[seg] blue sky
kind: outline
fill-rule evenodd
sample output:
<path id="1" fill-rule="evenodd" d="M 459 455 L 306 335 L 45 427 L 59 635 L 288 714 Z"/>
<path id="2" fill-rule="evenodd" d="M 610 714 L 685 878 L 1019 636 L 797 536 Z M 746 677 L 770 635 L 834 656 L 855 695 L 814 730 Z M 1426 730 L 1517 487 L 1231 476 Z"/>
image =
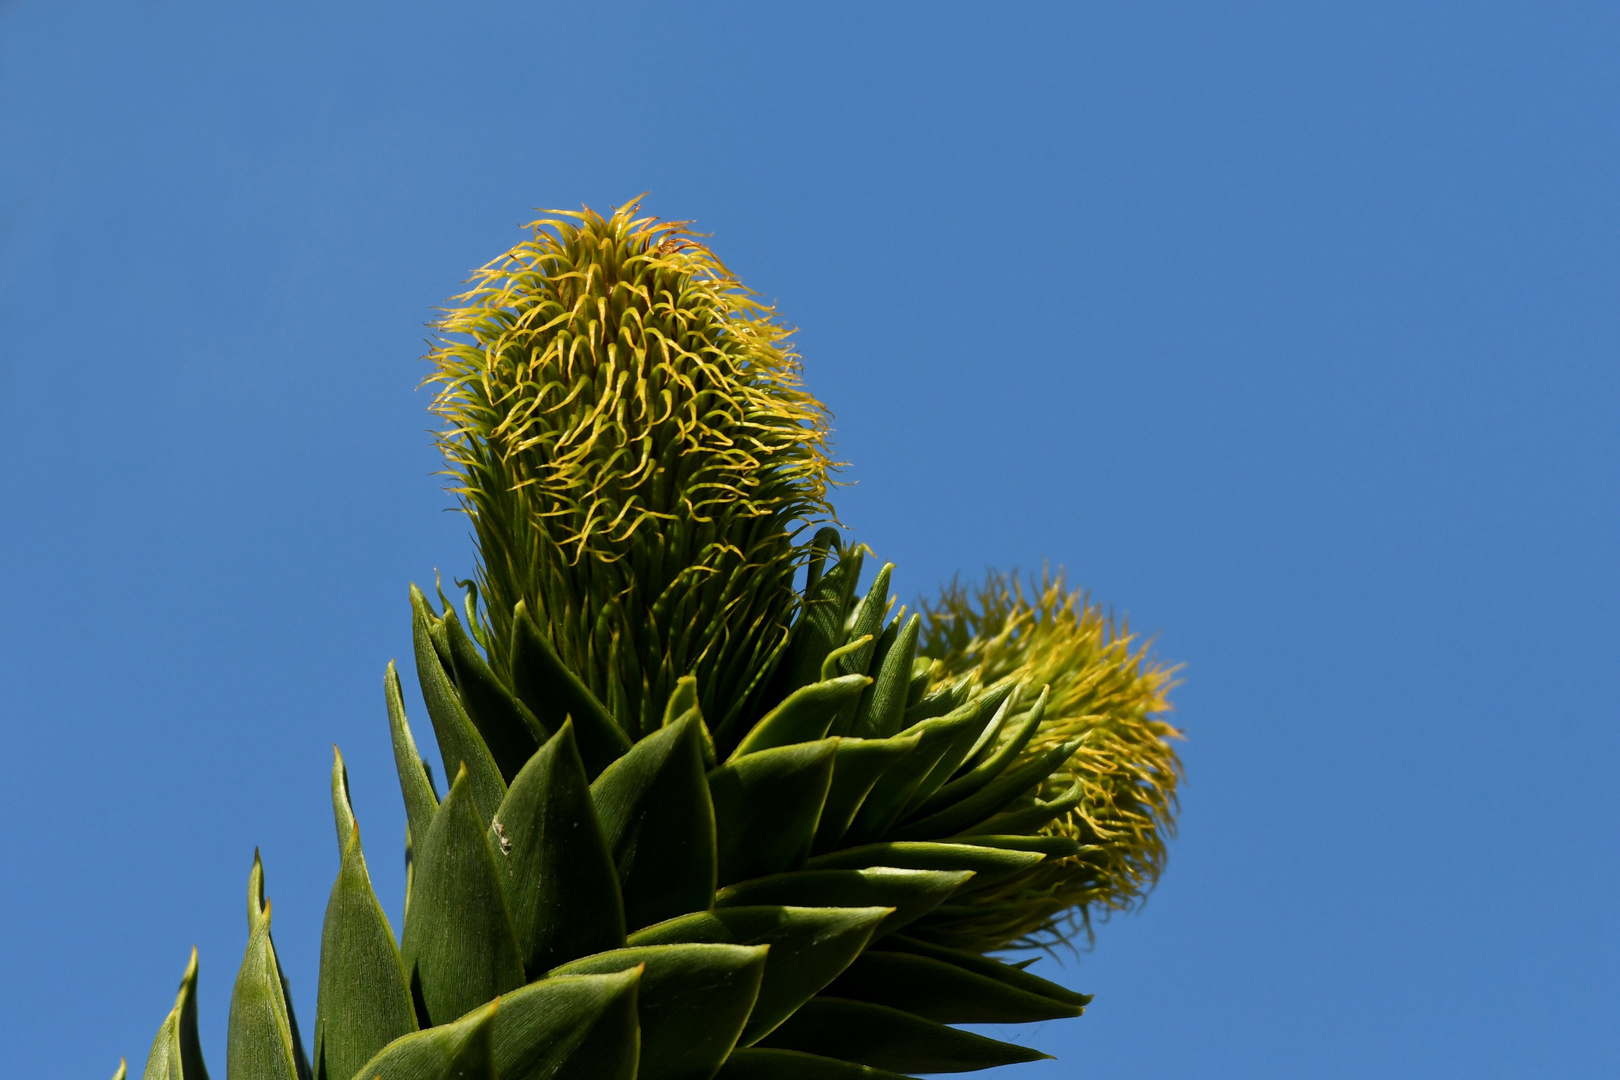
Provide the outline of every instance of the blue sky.
<path id="1" fill-rule="evenodd" d="M 1608 1077 L 1620 1072 L 1616 705 L 1620 282 L 1620 12 L 1600 4 L 766 5 L 275 5 L 276 15 L 200 3 L 30 3 L 0 7 L 0 541 L 10 613 L 0 634 L 0 727 L 10 767 L 0 837 L 0 1006 L 10 1074 L 100 1076 L 144 1058 L 193 944 L 201 948 L 203 1037 L 220 1076 L 229 987 L 245 943 L 244 890 L 255 844 L 263 850 L 280 946 L 306 1028 L 312 1024 L 320 920 L 337 859 L 326 788 L 332 742 L 343 747 L 379 893 L 398 914 L 403 820 L 385 733 L 380 677 L 388 658 L 409 659 L 407 584 L 467 573 L 472 547 L 439 484 L 419 380 L 426 321 L 469 271 L 516 241 L 536 207 L 608 206 L 645 191 L 651 213 L 695 221 L 733 268 L 798 326 L 809 386 L 835 411 L 843 520 L 888 560 L 906 598 L 962 572 L 1058 564 L 1186 668 L 1176 699 L 1189 779 L 1167 874 L 1143 912 L 1114 920 L 1055 976 L 1099 996 L 1086 1017 L 1031 1033 L 1060 1060 L 1006 1072 L 1027 1077 Z"/>

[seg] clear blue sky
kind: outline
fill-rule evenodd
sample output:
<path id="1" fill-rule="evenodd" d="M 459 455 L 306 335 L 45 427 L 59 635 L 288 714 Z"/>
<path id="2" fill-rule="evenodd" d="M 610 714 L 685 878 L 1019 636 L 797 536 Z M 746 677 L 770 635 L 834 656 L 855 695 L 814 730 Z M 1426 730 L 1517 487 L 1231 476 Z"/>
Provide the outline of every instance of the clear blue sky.
<path id="1" fill-rule="evenodd" d="M 378 890 L 398 914 L 403 818 L 384 731 L 382 666 L 409 657 L 407 583 L 467 572 L 472 548 L 438 483 L 419 381 L 426 321 L 471 269 L 515 242 L 535 207 L 607 206 L 647 190 L 650 212 L 697 221 L 720 254 L 800 330 L 809 386 L 832 407 L 850 481 L 838 504 L 856 536 L 896 563 L 906 598 L 960 571 L 1058 563 L 1187 668 L 1177 700 L 1190 781 L 1167 875 L 1145 910 L 1102 927 L 1095 948 L 1057 976 L 1099 996 L 1086 1018 L 1032 1033 L 1061 1058 L 1008 1076 L 1191 1078 L 1612 1077 L 1620 1073 L 1617 516 L 1620 11 L 1611 4 L 757 5 L 274 5 L 31 2 L 0 7 L 0 555 L 9 615 L 0 634 L 0 727 L 8 770 L 0 839 L 0 1003 L 7 1075 L 109 1076 L 120 1054 L 142 1063 L 193 943 L 201 947 L 203 1035 L 217 1076 L 254 845 L 263 847 L 281 949 L 310 1035 L 320 923 L 337 856 L 326 790 L 332 742 L 345 751 Z"/>

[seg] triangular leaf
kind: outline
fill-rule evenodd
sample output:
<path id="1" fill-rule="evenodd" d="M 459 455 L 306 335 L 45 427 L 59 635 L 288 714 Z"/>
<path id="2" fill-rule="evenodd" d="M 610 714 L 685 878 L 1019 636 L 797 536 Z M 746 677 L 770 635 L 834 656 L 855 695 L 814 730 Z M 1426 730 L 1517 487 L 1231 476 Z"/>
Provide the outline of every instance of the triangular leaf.
<path id="1" fill-rule="evenodd" d="M 197 950 L 194 946 L 180 986 L 174 1006 L 162 1025 L 152 1047 L 143 1075 L 143 1080 L 209 1080 L 197 1033 L 196 985 L 198 972 Z M 127 1074 L 127 1063 L 121 1061 L 116 1080 Z"/>
<path id="2" fill-rule="evenodd" d="M 723 944 L 681 944 L 631 947 L 579 959 L 554 971 L 551 975 L 605 974 L 643 967 L 638 997 L 642 1053 L 637 1080 L 708 1080 L 735 1045 L 757 997 L 769 948 Z"/>
<path id="3" fill-rule="evenodd" d="M 447 611 L 442 621 L 451 656 L 454 678 L 465 711 L 476 727 L 506 781 L 510 783 L 549 734 L 538 719 L 501 682 L 480 654 L 453 611 Z"/>
<path id="4" fill-rule="evenodd" d="M 825 737 L 840 708 L 856 700 L 871 680 L 866 675 L 854 674 L 822 680 L 797 689 L 762 718 L 747 734 L 727 761 L 735 761 L 741 756 L 776 747 L 818 740 Z"/>
<path id="5" fill-rule="evenodd" d="M 864 692 L 848 733 L 859 738 L 879 739 L 894 735 L 902 725 L 921 622 L 920 616 L 914 614 L 901 627 L 892 643 L 879 642 L 874 683 Z"/>
<path id="6" fill-rule="evenodd" d="M 834 849 L 844 837 L 852 821 L 875 783 L 888 769 L 917 748 L 921 738 L 920 732 L 884 739 L 840 738 L 836 754 L 833 775 L 827 799 L 822 812 L 812 850 L 817 853 Z"/>
<path id="7" fill-rule="evenodd" d="M 487 830 L 472 803 L 470 780 L 464 768 L 458 774 L 417 855 L 410 907 L 406 915 L 402 946 L 404 965 L 422 1024 L 444 1024 L 524 983 L 524 972 L 494 856 L 486 839 Z"/>
<path id="8" fill-rule="evenodd" d="M 749 753 L 708 774 L 708 783 L 715 816 L 720 885 L 795 869 L 808 853 L 831 782 L 837 739 L 827 739 Z"/>
<path id="9" fill-rule="evenodd" d="M 691 943 L 720 943 L 769 946 L 758 998 L 738 1043 L 747 1045 L 761 1038 L 832 981 L 866 947 L 879 923 L 891 913 L 891 907 L 823 908 L 761 906 L 718 909 L 684 916 L 640 930 L 629 939 L 632 945 Z"/>
<path id="10" fill-rule="evenodd" d="M 1048 750 L 1013 768 L 958 803 L 894 830 L 892 836 L 896 839 L 927 839 L 955 835 L 989 818 L 1014 800 L 1028 793 L 1071 757 L 1084 739 L 1075 739 Z M 1019 832 L 1023 829 L 1007 828 L 996 831 Z"/>
<path id="11" fill-rule="evenodd" d="M 613 761 L 628 751 L 632 744 L 623 730 L 586 686 L 562 661 L 520 600 L 514 612 L 510 666 L 515 694 L 548 731 L 557 731 L 567 717 L 573 717 L 578 747 L 589 776 L 596 777 Z"/>
<path id="12" fill-rule="evenodd" d="M 1081 994 L 1055 983 L 1031 974 L 1016 966 L 974 953 L 949 948 L 903 935 L 895 935 L 885 939 L 884 950 L 889 951 L 901 951 L 950 964 L 982 977 L 992 979 L 1023 992 L 1043 996 L 1060 1003 L 1076 1006 L 1086 1006 L 1093 998 L 1089 995 Z"/>
<path id="13" fill-rule="evenodd" d="M 884 1006 L 820 996 L 804 1006 L 765 1040 L 770 1047 L 802 1051 L 902 1072 L 953 1073 L 1044 1059 L 1050 1055 L 946 1026 Z"/>
<path id="14" fill-rule="evenodd" d="M 577 957 L 623 946 L 626 931 L 617 873 L 593 806 L 589 784 L 575 742 L 572 721 L 565 721 L 560 731 L 545 743 L 517 775 L 492 825 L 520 953 L 530 977 Z"/>
<path id="15" fill-rule="evenodd" d="M 646 737 L 604 771 L 591 786 L 592 799 L 620 879 L 627 929 L 631 930 L 711 906 L 716 882 L 715 818 L 704 771 L 696 718 L 689 717 Z"/>
<path id="16" fill-rule="evenodd" d="M 401 1037 L 393 1042 L 362 1066 L 354 1077 L 366 1080 L 497 1080 L 498 1076 L 492 1042 L 494 1022 L 500 1002 L 492 1002 L 458 1020 Z"/>
<path id="17" fill-rule="evenodd" d="M 432 634 L 436 621 L 421 590 L 412 585 L 413 635 L 415 656 L 420 687 L 436 736 L 446 774 L 453 777 L 462 765 L 469 772 L 470 792 L 480 818 L 486 822 L 494 815 L 506 793 L 506 784 L 486 744 L 464 709 L 460 696 L 443 664 Z"/>
<path id="18" fill-rule="evenodd" d="M 271 911 L 262 894 L 263 868 L 256 851 L 249 889 L 249 941 L 232 994 L 227 1037 L 227 1076 L 232 1080 L 299 1080 L 299 1071 L 287 1002 L 270 933 Z"/>
<path id="19" fill-rule="evenodd" d="M 395 664 L 390 660 L 385 673 L 385 697 L 396 766 L 406 810 L 408 833 L 411 846 L 418 845 L 424 840 L 438 806 L 437 798 L 406 718 L 400 683 Z"/>
<path id="20" fill-rule="evenodd" d="M 908 804 L 918 786 L 959 739 L 976 730 L 981 721 L 977 702 L 970 702 L 947 716 L 920 722 L 904 733 L 920 735 L 920 741 L 916 749 L 882 774 L 868 795 L 847 835 L 856 843 L 870 842 L 882 837 Z"/>
<path id="21" fill-rule="evenodd" d="M 796 1051 L 774 1049 L 748 1048 L 735 1051 L 718 1073 L 717 1080 L 915 1080 L 902 1074 Z"/>
<path id="22" fill-rule="evenodd" d="M 924 871 L 884 868 L 871 869 L 798 871 L 742 882 L 719 891 L 715 897 L 716 908 L 774 905 L 817 907 L 888 907 L 894 909 L 873 934 L 878 938 L 930 912 L 974 876 L 969 872 Z"/>
<path id="23" fill-rule="evenodd" d="M 974 871 L 974 887 L 1003 880 L 1042 861 L 1045 856 L 1037 852 L 1011 851 L 959 843 L 890 842 L 843 849 L 813 858 L 805 865 L 805 869 L 857 869 L 878 866 L 923 870 Z"/>
<path id="24" fill-rule="evenodd" d="M 636 967 L 616 974 L 560 977 L 541 980 L 501 998 L 493 1036 L 495 1059 L 500 1080 L 636 1080 L 640 1044 L 637 1014 L 637 991 L 641 970 Z"/>
<path id="25" fill-rule="evenodd" d="M 828 996 L 886 1005 L 939 1023 L 1027 1023 L 1082 1015 L 1084 1007 L 1013 987 L 1005 982 L 940 960 L 903 952 L 871 951 L 860 956 L 828 989 Z"/>
<path id="26" fill-rule="evenodd" d="M 314 1072 L 316 1080 L 352 1077 L 358 1068 L 392 1041 L 418 1028 L 408 985 L 391 926 L 375 896 L 363 856 L 358 825 L 353 816 L 343 761 L 334 747 L 332 795 L 340 843 L 341 865 L 328 902 L 322 934 L 317 1005 Z"/>

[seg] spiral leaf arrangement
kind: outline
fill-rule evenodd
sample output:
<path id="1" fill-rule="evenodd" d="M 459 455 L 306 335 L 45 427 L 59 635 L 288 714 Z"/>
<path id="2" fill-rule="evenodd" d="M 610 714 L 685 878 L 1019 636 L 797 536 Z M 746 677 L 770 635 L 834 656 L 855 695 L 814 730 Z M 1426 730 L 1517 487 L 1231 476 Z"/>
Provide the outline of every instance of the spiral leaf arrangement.
<path id="1" fill-rule="evenodd" d="M 415 675 L 449 783 L 441 796 L 418 746 L 394 665 L 385 672 L 385 706 L 407 821 L 406 913 L 398 938 L 372 890 L 341 754 L 333 761 L 332 798 L 340 860 L 323 930 L 312 1059 L 307 1057 L 273 942 L 258 858 L 249 881 L 249 944 L 231 999 L 227 1071 L 232 1080 L 585 1080 L 870 1080 L 982 1069 L 1046 1056 L 952 1026 L 1078 1017 L 1090 999 L 989 954 L 1064 940 L 1097 911 L 1129 907 L 1161 869 L 1179 768 L 1162 714 L 1170 673 L 1057 578 L 1037 583 L 1032 603 L 1015 580 L 994 576 L 976 595 L 956 586 L 916 615 L 894 608 L 886 563 L 860 588 L 868 551 L 825 527 L 800 544 L 799 531 L 827 508 L 826 410 L 802 391 L 785 331 L 688 232 L 635 216 L 633 204 L 606 218 L 588 213 L 537 223 L 533 239 L 488 266 L 445 319 L 434 361 L 443 446 L 480 547 L 480 570 L 461 610 L 411 589 Z M 206 1079 L 196 1026 L 196 953 L 144 1073 L 146 1078 Z"/>

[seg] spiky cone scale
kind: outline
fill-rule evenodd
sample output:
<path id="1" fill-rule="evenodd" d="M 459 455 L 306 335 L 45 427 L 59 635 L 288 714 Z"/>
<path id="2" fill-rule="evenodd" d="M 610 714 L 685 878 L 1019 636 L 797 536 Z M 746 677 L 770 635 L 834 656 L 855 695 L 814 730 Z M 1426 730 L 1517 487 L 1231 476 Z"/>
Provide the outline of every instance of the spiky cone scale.
<path id="1" fill-rule="evenodd" d="M 437 323 L 440 340 L 432 352 L 435 411 L 446 423 L 439 439 L 480 544 L 479 586 L 486 602 L 491 667 L 507 675 L 519 600 L 567 666 L 634 738 L 650 734 L 679 677 L 697 675 L 705 713 L 721 723 L 757 707 L 758 683 L 785 640 L 795 602 L 793 529 L 813 516 L 827 516 L 828 418 L 823 406 L 800 388 L 800 367 L 786 327 L 683 225 L 637 217 L 634 201 L 610 215 L 565 213 L 533 223 L 532 236 L 483 268 Z"/>

